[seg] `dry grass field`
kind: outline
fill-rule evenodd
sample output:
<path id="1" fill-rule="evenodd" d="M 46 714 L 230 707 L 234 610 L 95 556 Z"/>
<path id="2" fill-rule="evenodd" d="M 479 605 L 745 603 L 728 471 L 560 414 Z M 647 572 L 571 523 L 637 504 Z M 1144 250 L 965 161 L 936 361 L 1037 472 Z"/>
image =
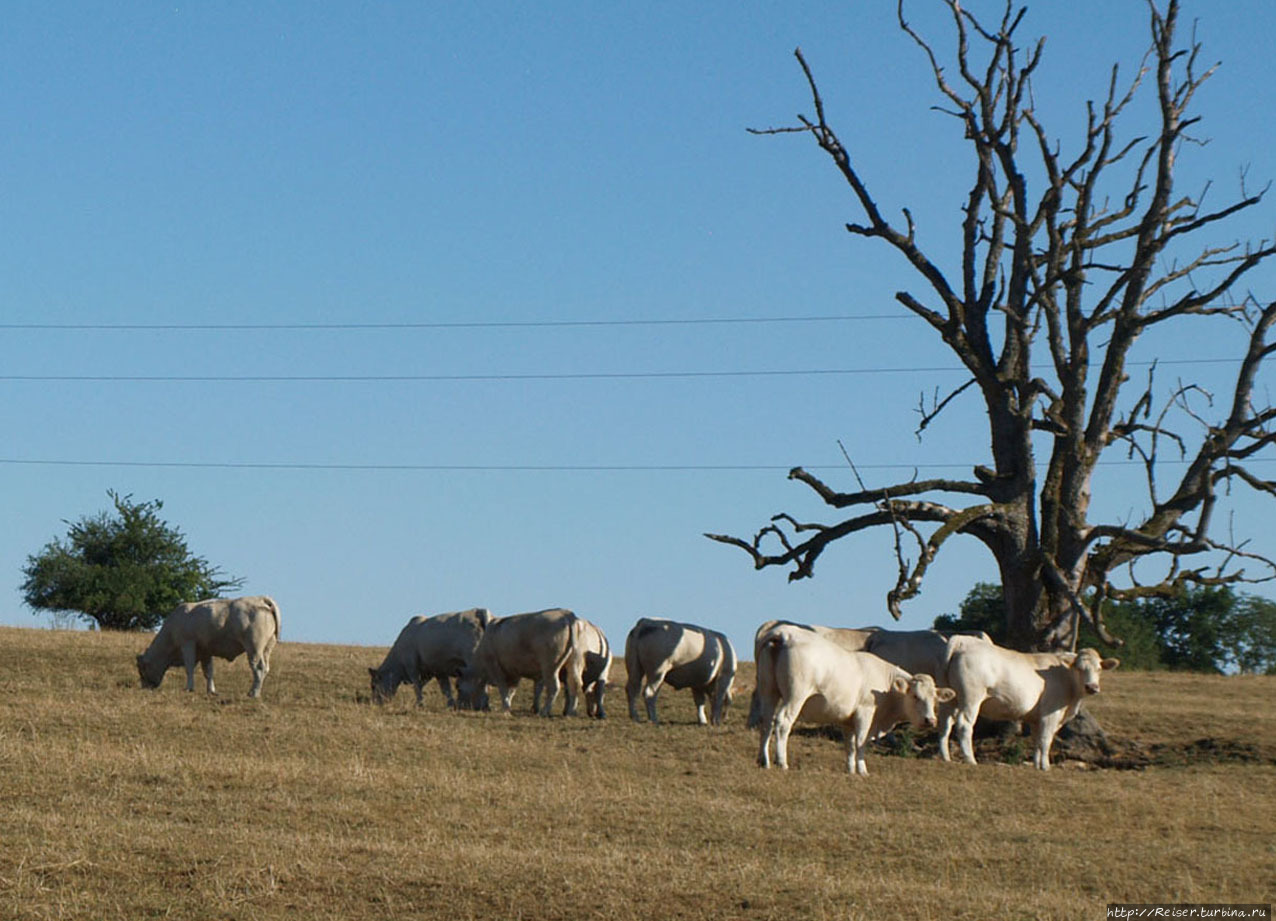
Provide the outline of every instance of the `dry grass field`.
<path id="1" fill-rule="evenodd" d="M 623 663 L 614 670 L 608 722 L 447 712 L 435 687 L 419 711 L 408 688 L 383 709 L 366 703 L 366 666 L 377 664 L 385 650 L 282 643 L 259 703 L 244 697 L 250 679 L 243 661 L 218 665 L 219 698 L 184 694 L 180 669 L 156 692 L 140 691 L 132 660 L 148 639 L 137 636 L 0 628 L 0 919 L 633 919 L 1102 919 L 1109 901 L 1271 902 L 1276 884 L 1276 680 L 1113 672 L 1092 709 L 1108 729 L 1167 756 L 1142 771 L 1059 768 L 1045 775 L 1024 766 L 943 764 L 929 759 L 871 756 L 868 779 L 848 776 L 840 745 L 813 733 L 794 736 L 791 772 L 763 772 L 754 765 L 756 735 L 745 731 L 741 697 L 720 730 L 695 727 L 688 693 L 665 693 L 663 726 L 633 725 L 625 716 Z"/>

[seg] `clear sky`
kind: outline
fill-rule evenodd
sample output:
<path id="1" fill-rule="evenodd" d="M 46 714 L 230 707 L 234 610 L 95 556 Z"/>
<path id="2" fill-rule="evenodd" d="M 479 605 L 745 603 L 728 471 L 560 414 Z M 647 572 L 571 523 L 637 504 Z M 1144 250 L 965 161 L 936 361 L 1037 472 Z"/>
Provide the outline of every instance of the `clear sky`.
<path id="1" fill-rule="evenodd" d="M 792 51 L 800 44 L 820 81 L 830 118 L 887 212 L 911 208 L 923 243 L 950 266 L 970 163 L 953 120 L 941 114 L 924 57 L 895 24 L 894 3 L 281 3 L 47 3 L 11 5 L 0 47 L 0 417 L 4 528 L 0 529 L 0 624 L 44 626 L 20 601 L 21 565 L 74 519 L 109 508 L 108 490 L 159 500 L 196 552 L 281 603 L 285 640 L 387 645 L 410 615 L 485 605 L 499 615 L 564 605 L 600 624 L 618 647 L 636 617 L 665 616 L 724 629 L 746 654 L 755 625 L 774 616 L 845 625 L 887 623 L 884 598 L 896 575 L 890 533 L 869 532 L 828 550 L 811 580 L 790 584 L 780 569 L 756 573 L 743 553 L 704 539 L 705 530 L 749 535 L 780 510 L 813 521 L 835 517 L 785 472 L 804 464 L 841 489 L 853 487 L 839 438 L 869 483 L 895 482 L 918 469 L 960 475 L 987 459 L 986 432 L 974 398 L 954 404 L 919 443 L 913 434 L 918 396 L 961 383 L 952 359 L 891 297 L 916 281 L 886 252 L 841 229 L 858 216 L 845 186 L 808 137 L 752 137 L 745 128 L 790 124 L 811 105 Z M 1185 19 L 1222 67 L 1198 97 L 1206 146 L 1184 151 L 1184 189 L 1197 192 L 1211 176 L 1216 203 L 1276 177 L 1274 6 L 1265 0 L 1186 4 Z M 1033 3 L 1023 31 L 1050 36 L 1035 90 L 1054 133 L 1070 145 L 1116 60 L 1131 74 L 1147 43 L 1146 7 L 1139 0 Z M 924 627 L 996 571 L 978 545 L 951 543 L 902 625 Z M 1143 345 L 1135 358 L 1168 360 L 1235 355 L 1235 332 L 1188 329 Z M 1112 466 L 1101 477 L 1098 509 L 1123 516 L 1147 505 L 1136 470 Z M 1276 554 L 1271 504 L 1244 495 L 1227 509 L 1258 551 Z M 937 1 L 909 0 L 909 19 L 946 48 L 951 37 Z M 1272 237 L 1274 198 L 1225 237 Z M 787 322 L 638 324 L 633 322 L 783 317 Z M 1227 366 L 1173 371 L 1223 385 Z M 1271 299 L 1276 281 L 1269 270 L 1251 277 L 1259 298 Z"/>

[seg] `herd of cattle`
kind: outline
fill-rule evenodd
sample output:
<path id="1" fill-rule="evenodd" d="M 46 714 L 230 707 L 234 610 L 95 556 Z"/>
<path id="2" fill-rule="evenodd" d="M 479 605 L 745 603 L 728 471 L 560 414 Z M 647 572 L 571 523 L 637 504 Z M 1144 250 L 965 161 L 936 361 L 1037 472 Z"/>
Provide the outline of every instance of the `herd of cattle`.
<path id="1" fill-rule="evenodd" d="M 1024 653 L 997 646 L 984 634 L 834 628 L 770 620 L 757 628 L 754 645 L 757 678 L 747 726 L 759 730 L 758 764 L 770 767 L 772 741 L 778 766 L 788 767 L 787 739 L 795 722 L 841 725 L 845 731 L 849 771 L 864 775 L 866 742 L 902 722 L 939 731 L 939 756 L 949 761 L 949 739 L 954 727 L 963 760 L 975 764 L 972 735 L 976 717 L 1022 721 L 1032 729 L 1035 767 L 1048 771 L 1050 747 L 1058 729 L 1074 715 L 1084 696 L 1099 693 L 1101 672 L 1120 665 L 1089 648 L 1076 653 Z M 601 719 L 612 655 L 608 640 L 599 627 L 563 608 L 497 618 L 484 608 L 410 619 L 379 667 L 369 668 L 372 698 L 379 703 L 392 698 L 400 684 L 412 683 L 420 705 L 426 682 L 436 680 L 450 707 L 487 709 L 487 689 L 494 686 L 507 713 L 520 680 L 534 680 L 533 708 L 548 717 L 560 692 L 565 692 L 565 715 L 574 715 L 583 696 L 587 715 Z M 136 662 L 143 687 L 158 688 L 168 667 L 184 666 L 188 691 L 194 691 L 195 664 L 201 665 L 209 693 L 215 693 L 212 659 L 247 655 L 253 679 L 250 696 L 259 697 L 280 628 L 279 606 L 267 596 L 179 604 Z M 738 659 L 728 639 L 717 631 L 669 620 L 641 618 L 628 633 L 624 648 L 629 716 L 638 722 L 640 697 L 650 722 L 658 722 L 656 702 L 662 686 L 692 690 L 699 724 L 721 725 L 731 697 Z"/>

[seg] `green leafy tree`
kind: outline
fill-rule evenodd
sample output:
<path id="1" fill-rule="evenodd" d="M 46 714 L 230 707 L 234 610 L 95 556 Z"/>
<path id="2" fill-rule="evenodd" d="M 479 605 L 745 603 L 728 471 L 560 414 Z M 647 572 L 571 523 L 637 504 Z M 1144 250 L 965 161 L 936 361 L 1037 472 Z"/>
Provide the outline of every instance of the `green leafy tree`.
<path id="1" fill-rule="evenodd" d="M 1237 594 L 1226 586 L 1193 588 L 1167 597 L 1145 600 L 1144 607 L 1149 618 L 1155 623 L 1164 647 L 1163 658 L 1168 667 L 1195 671 L 1276 673 L 1276 603 L 1256 596 Z"/>
<path id="2" fill-rule="evenodd" d="M 1102 617 L 1125 642 L 1119 649 L 1103 640 L 1089 625 L 1083 623 L 1078 642 L 1080 647 L 1090 646 L 1121 656 L 1123 668 L 1221 672 L 1276 673 L 1276 603 L 1257 596 L 1238 594 L 1228 586 L 1201 586 L 1159 597 L 1117 602 L 1105 601 Z M 939 630 L 984 630 L 997 642 L 1004 642 L 1005 605 L 1001 587 L 992 583 L 976 583 L 961 604 L 958 613 L 938 615 L 933 624 Z"/>
<path id="3" fill-rule="evenodd" d="M 1137 601 L 1114 602 L 1110 601 L 1103 605 L 1103 616 L 1112 633 L 1125 641 L 1118 647 L 1098 635 L 1090 624 L 1082 622 L 1077 648 L 1093 647 L 1100 650 L 1104 655 L 1114 655 L 1121 658 L 1123 669 L 1157 670 L 1166 668 L 1161 640 L 1155 625 L 1143 612 L 1141 603 Z"/>
<path id="4" fill-rule="evenodd" d="M 960 605 L 958 614 L 941 614 L 935 618 L 934 629 L 944 631 L 964 631 L 983 630 L 996 643 L 1005 645 L 1006 624 L 1004 596 L 1001 586 L 992 583 L 980 582 L 974 586 Z"/>
<path id="5" fill-rule="evenodd" d="M 1163 660 L 1171 669 L 1212 672 L 1222 672 L 1228 659 L 1223 640 L 1236 605 L 1236 596 L 1228 587 L 1203 587 L 1177 592 L 1169 596 L 1146 599 L 1141 608 L 1155 625 L 1163 647 Z"/>
<path id="6" fill-rule="evenodd" d="M 66 538 L 56 538 L 26 561 L 22 589 L 26 604 L 36 611 L 73 613 L 105 630 L 154 629 L 177 603 L 210 597 L 241 587 L 243 578 L 228 578 L 206 560 L 191 553 L 181 532 L 159 518 L 162 501 L 136 502 L 109 490 L 115 513 L 105 512 L 70 523 Z"/>
<path id="7" fill-rule="evenodd" d="M 1240 601 L 1235 615 L 1224 634 L 1224 645 L 1232 662 L 1237 670 L 1246 673 L 1276 674 L 1276 602 L 1254 596 L 1244 596 Z"/>

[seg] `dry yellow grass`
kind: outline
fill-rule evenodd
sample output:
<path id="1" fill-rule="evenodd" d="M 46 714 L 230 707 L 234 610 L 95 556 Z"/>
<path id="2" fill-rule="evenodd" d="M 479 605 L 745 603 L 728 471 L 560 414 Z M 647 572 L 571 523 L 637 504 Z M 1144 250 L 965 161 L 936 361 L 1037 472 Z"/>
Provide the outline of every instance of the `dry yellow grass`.
<path id="1" fill-rule="evenodd" d="M 839 745 L 811 734 L 794 738 L 791 772 L 762 772 L 753 765 L 757 736 L 744 730 L 740 701 L 721 730 L 695 727 L 689 694 L 664 694 L 665 726 L 632 725 L 614 685 L 608 722 L 447 713 L 435 688 L 418 711 L 408 690 L 383 709 L 366 704 L 366 670 L 385 650 L 283 643 L 259 703 L 243 697 L 250 680 L 242 661 L 219 667 L 220 698 L 184 694 L 179 670 L 156 693 L 140 691 L 131 658 L 147 641 L 138 636 L 0 628 L 0 918 L 130 918 L 855 919 L 1102 918 L 1108 901 L 1270 901 L 1276 872 L 1276 722 L 1271 707 L 1276 680 L 1114 673 L 1093 708 L 1110 730 L 1152 744 L 1183 745 L 1205 735 L 1254 746 L 1264 760 L 1118 771 L 947 765 L 928 760 L 871 757 L 869 779 L 848 777 Z"/>

